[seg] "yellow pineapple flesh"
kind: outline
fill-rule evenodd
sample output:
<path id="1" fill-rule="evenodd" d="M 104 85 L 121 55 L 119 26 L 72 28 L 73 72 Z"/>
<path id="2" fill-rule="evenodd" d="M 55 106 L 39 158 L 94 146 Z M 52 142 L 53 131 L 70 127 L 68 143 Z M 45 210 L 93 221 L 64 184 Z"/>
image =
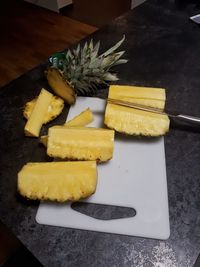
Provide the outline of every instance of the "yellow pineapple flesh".
<path id="1" fill-rule="evenodd" d="M 136 86 L 116 85 L 111 85 L 109 88 L 109 93 L 108 98 L 121 100 L 126 101 L 133 103 L 140 104 L 152 107 L 158 108 L 163 110 L 165 105 L 166 96 L 165 91 L 165 89 L 161 88 L 142 87 Z"/>
<path id="2" fill-rule="evenodd" d="M 64 100 L 59 97 L 55 96 L 53 96 L 51 101 L 48 107 L 48 109 L 44 117 L 43 118 L 43 123 L 45 124 L 56 118 L 59 114 L 60 115 L 64 107 Z M 23 113 L 24 117 L 28 120 L 34 108 L 37 101 L 37 98 L 34 99 L 26 103 L 25 106 Z"/>
<path id="3" fill-rule="evenodd" d="M 83 198 L 88 197 L 94 193 L 96 189 L 97 179 L 97 170 L 95 161 L 84 161 L 82 162 L 67 162 L 35 163 L 29 163 L 24 166 L 18 174 L 18 190 L 21 195 L 29 199 L 37 200 L 46 200 L 62 202 L 69 201 L 77 201 Z"/>
<path id="4" fill-rule="evenodd" d="M 141 110 L 134 108 L 122 106 L 115 104 L 108 103 L 106 107 L 105 113 L 104 122 L 109 128 L 114 129 L 119 132 L 125 133 L 131 135 L 157 136 L 164 135 L 169 129 L 169 119 L 167 115 L 158 114 Z M 120 100 L 152 107 L 158 108 L 163 111 L 165 104 L 166 97 L 165 89 L 160 88 L 138 87 L 134 86 L 112 85 L 109 89 L 109 93 L 108 98 L 113 99 Z"/>
<path id="5" fill-rule="evenodd" d="M 76 116 L 72 119 L 66 122 L 63 126 L 67 127 L 76 126 L 84 126 L 92 122 L 94 118 L 93 119 L 93 114 L 91 110 L 88 108 Z M 40 143 L 41 143 L 46 147 L 47 147 L 48 137 L 47 135 L 40 137 Z"/>
<path id="6" fill-rule="evenodd" d="M 27 122 L 24 129 L 26 137 L 27 136 L 29 136 L 38 137 L 40 133 L 41 128 L 44 122 L 44 117 L 45 117 L 48 110 L 48 108 L 52 100 L 53 96 L 51 93 L 44 89 L 42 89 L 36 101 L 35 105 Z"/>
<path id="7" fill-rule="evenodd" d="M 79 160 L 89 160 L 106 161 L 112 158 L 113 154 L 114 142 L 114 131 L 109 129 L 94 128 L 84 127 L 73 127 L 57 126 L 49 128 L 48 135 L 47 150 L 47 154 L 52 157 L 56 157 L 64 159 Z"/>
<path id="8" fill-rule="evenodd" d="M 114 129 L 119 132 L 125 133 L 131 135 L 157 136 L 164 135 L 169 129 L 169 119 L 167 115 L 162 115 L 153 113 L 132 108 L 122 106 L 113 104 L 107 104 L 105 115 L 105 123 L 109 128 Z"/>
<path id="9" fill-rule="evenodd" d="M 90 123 L 94 120 L 92 111 L 88 108 L 87 109 L 83 111 L 72 119 L 72 120 L 67 121 L 64 125 L 67 126 L 84 126 Z"/>

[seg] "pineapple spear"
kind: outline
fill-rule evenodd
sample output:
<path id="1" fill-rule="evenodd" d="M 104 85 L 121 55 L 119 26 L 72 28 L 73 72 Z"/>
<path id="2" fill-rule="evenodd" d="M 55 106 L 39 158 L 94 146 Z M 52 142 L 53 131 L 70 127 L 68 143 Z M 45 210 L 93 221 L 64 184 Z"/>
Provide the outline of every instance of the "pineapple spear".
<path id="1" fill-rule="evenodd" d="M 92 38 L 89 43 L 86 41 L 83 47 L 81 47 L 80 44 L 74 49 L 69 49 L 65 52 L 58 53 L 51 57 L 51 61 L 52 65 L 47 71 L 47 79 L 49 84 L 52 88 L 54 92 L 65 100 L 70 105 L 75 103 L 76 95 L 90 95 L 94 93 L 101 86 L 107 85 L 111 82 L 118 80 L 117 74 L 113 72 L 112 67 L 117 65 L 126 63 L 128 60 L 121 58 L 125 51 L 121 51 L 117 52 L 116 51 L 121 45 L 125 39 L 125 35 L 123 38 L 112 47 L 102 54 L 98 55 L 99 52 L 100 42 L 94 44 Z"/>

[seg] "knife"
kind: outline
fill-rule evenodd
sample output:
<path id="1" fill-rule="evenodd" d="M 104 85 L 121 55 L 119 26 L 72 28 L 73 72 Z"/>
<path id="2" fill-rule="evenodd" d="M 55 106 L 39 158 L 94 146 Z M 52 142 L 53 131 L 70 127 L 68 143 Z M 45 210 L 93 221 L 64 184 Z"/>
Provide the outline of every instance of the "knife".
<path id="1" fill-rule="evenodd" d="M 200 118 L 198 117 L 181 114 L 174 114 L 166 112 L 158 108 L 151 107 L 144 105 L 130 102 L 122 100 L 112 99 L 113 98 L 108 98 L 107 101 L 109 103 L 118 105 L 132 108 L 158 114 L 162 115 L 166 115 L 170 117 L 171 118 L 177 118 L 183 120 L 183 121 L 195 124 L 200 125 Z"/>

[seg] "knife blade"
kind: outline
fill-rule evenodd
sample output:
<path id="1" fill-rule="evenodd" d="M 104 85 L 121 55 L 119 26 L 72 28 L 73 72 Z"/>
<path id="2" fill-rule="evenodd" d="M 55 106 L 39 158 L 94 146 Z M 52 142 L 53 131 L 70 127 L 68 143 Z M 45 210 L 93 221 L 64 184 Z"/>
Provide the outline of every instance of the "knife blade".
<path id="1" fill-rule="evenodd" d="M 162 115 L 166 115 L 172 118 L 177 118 L 187 122 L 195 124 L 200 125 L 200 118 L 198 117 L 187 115 L 181 114 L 177 114 L 166 112 L 158 108 L 151 107 L 144 105 L 130 102 L 122 100 L 115 99 L 109 98 L 107 100 L 108 104 L 109 103 L 122 106 L 133 108 L 140 110 L 141 110 L 145 111 Z"/>

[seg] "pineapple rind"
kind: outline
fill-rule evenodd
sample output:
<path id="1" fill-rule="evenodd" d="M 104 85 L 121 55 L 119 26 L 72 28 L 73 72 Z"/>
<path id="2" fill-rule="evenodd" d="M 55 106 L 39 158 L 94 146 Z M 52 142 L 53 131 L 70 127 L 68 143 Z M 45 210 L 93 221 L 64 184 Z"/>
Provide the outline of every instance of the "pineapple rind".
<path id="1" fill-rule="evenodd" d="M 45 124 L 56 118 L 62 111 L 64 107 L 64 101 L 60 97 L 54 96 L 53 95 L 52 100 L 48 108 L 47 112 L 44 117 L 43 119 L 43 123 Z M 23 113 L 24 117 L 28 120 L 33 110 L 37 100 L 37 98 L 34 99 L 26 103 L 25 106 Z"/>
<path id="2" fill-rule="evenodd" d="M 110 129 L 95 128 L 83 127 L 73 127 L 57 126 L 49 128 L 48 137 L 47 150 L 47 154 L 52 157 L 56 157 L 64 159 L 77 160 L 95 160 L 100 162 L 105 161 L 111 159 L 113 155 L 114 143 L 114 131 Z"/>
<path id="3" fill-rule="evenodd" d="M 49 68 L 47 71 L 47 78 L 48 82 L 55 94 L 59 96 L 64 99 L 65 102 L 71 105 L 75 103 L 76 96 L 74 91 L 73 89 L 63 77 L 61 73 L 57 69 L 53 68 Z"/>
<path id="4" fill-rule="evenodd" d="M 104 122 L 108 127 L 117 131 L 131 135 L 155 136 L 160 136 L 165 134 L 169 129 L 169 125 L 170 121 L 167 115 L 162 115 L 131 108 L 118 105 L 111 104 L 107 104 L 105 115 L 105 120 Z"/>
<path id="5" fill-rule="evenodd" d="M 89 196 L 94 193 L 96 189 L 97 179 L 97 170 L 95 161 L 86 161 L 84 162 L 67 162 L 35 163 L 29 163 L 24 166 L 18 174 L 18 190 L 21 195 L 29 199 L 33 199 L 56 201 L 60 202 L 71 201 L 77 201 L 81 199 Z"/>

